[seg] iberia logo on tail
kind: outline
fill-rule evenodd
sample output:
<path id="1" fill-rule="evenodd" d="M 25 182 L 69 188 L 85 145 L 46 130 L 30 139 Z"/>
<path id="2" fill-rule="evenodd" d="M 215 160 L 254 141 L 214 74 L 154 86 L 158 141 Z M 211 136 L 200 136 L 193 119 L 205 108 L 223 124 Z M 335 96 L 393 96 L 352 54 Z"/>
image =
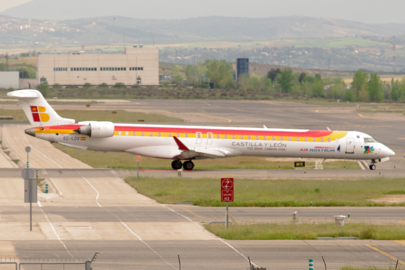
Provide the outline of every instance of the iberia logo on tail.
<path id="1" fill-rule="evenodd" d="M 48 122 L 50 118 L 48 114 L 44 112 L 46 112 L 46 108 L 41 106 L 30 106 L 32 114 L 33 120 L 35 122 Z"/>

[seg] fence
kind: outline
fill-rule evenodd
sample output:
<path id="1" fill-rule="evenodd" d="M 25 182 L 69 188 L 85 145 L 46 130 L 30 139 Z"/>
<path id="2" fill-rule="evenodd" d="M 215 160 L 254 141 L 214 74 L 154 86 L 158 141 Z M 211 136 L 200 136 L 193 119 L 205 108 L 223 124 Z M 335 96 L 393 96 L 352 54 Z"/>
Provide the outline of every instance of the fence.
<path id="1" fill-rule="evenodd" d="M 61 269 L 66 270 L 71 269 L 84 269 L 78 267 L 83 265 L 85 270 L 92 270 L 91 264 L 95 261 L 99 253 L 97 251 L 91 259 L 29 259 L 7 258 L 0 258 L 0 265 L 14 265 L 16 270 L 26 269 L 33 269 L 33 268 L 42 270 L 47 269 Z M 68 266 L 74 266 L 74 268 L 70 267 Z M 55 266 L 61 266 L 57 268 Z"/>

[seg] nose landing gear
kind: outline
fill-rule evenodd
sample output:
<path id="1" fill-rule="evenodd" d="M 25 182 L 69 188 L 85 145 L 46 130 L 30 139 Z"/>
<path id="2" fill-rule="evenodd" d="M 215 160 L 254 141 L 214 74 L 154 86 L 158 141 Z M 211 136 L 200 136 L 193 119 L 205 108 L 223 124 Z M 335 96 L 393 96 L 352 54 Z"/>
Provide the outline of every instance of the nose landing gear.
<path id="1" fill-rule="evenodd" d="M 371 163 L 369 165 L 369 169 L 372 170 L 376 170 L 376 165 L 374 164 L 378 162 L 375 160 L 371 160 Z"/>

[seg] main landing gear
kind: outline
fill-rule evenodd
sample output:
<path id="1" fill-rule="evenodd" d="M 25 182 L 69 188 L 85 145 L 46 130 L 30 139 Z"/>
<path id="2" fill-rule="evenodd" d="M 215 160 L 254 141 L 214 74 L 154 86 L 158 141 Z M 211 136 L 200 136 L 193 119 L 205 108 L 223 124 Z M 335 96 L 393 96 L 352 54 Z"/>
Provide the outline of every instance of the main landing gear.
<path id="1" fill-rule="evenodd" d="M 174 160 L 171 165 L 173 169 L 178 170 L 182 168 L 182 167 L 186 170 L 193 170 L 194 166 L 194 163 L 191 161 L 187 161 L 183 163 L 179 160 Z"/>

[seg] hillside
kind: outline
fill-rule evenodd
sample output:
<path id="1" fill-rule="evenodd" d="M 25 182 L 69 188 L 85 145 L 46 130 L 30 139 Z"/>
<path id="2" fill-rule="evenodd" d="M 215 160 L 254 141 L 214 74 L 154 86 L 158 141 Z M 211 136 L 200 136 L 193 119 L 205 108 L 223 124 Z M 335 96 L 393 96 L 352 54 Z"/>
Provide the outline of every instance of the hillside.
<path id="1" fill-rule="evenodd" d="M 33 42 L 54 43 L 104 44 L 122 42 L 141 42 L 150 43 L 154 39 L 159 43 L 178 43 L 202 41 L 249 41 L 279 39 L 326 38 L 335 38 L 351 36 L 383 36 L 387 37 L 403 35 L 404 31 L 402 25 L 394 24 L 375 25 L 356 22 L 324 18 L 302 17 L 289 17 L 249 18 L 231 17 L 201 17 L 177 20 L 160 20 L 138 19 L 126 17 L 98 17 L 70 20 L 33 20 L 12 18 L 2 15 L 0 19 L 1 24 L 0 31 L 1 43 L 17 43 L 28 44 Z"/>

